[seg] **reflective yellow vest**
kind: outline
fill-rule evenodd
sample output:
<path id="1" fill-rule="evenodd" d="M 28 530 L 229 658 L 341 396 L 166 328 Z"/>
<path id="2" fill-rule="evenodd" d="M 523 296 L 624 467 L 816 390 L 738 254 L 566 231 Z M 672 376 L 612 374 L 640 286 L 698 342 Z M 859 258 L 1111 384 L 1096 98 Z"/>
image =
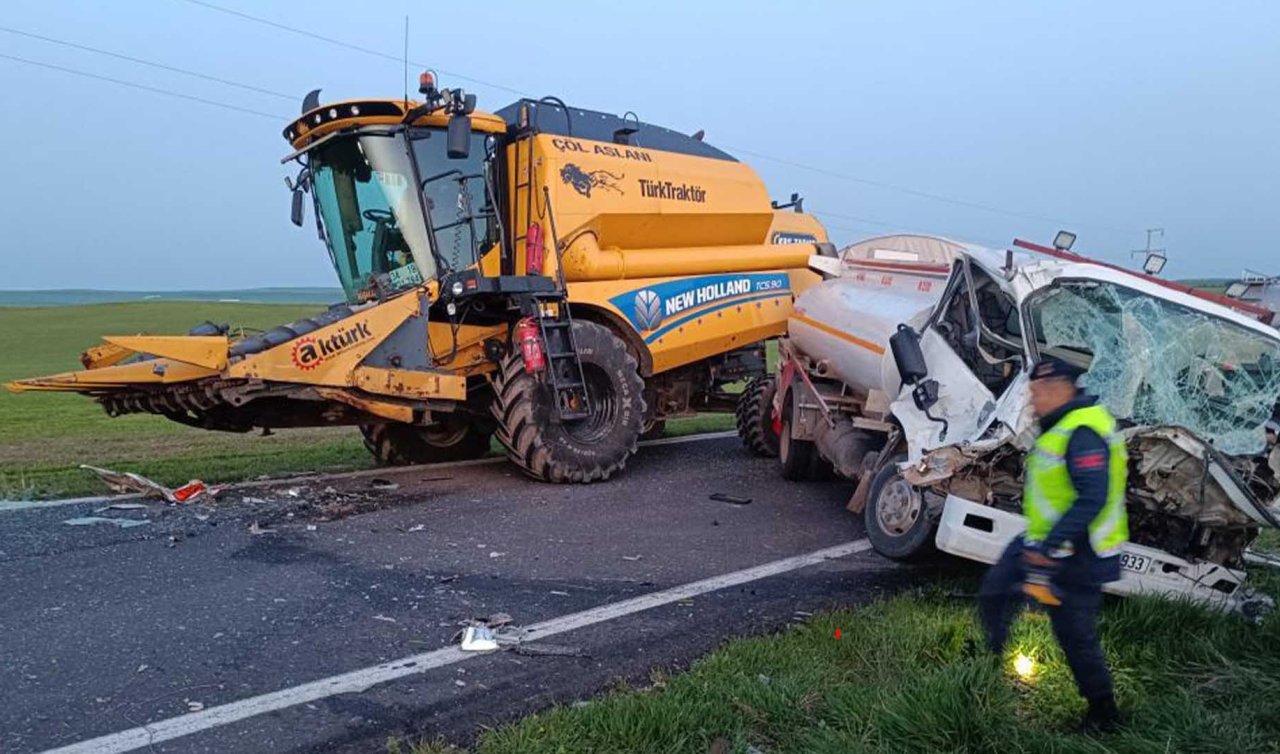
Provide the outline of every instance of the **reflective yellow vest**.
<path id="1" fill-rule="evenodd" d="M 1075 501 L 1077 494 L 1071 482 L 1066 462 L 1066 454 L 1071 434 L 1077 427 L 1087 427 L 1098 433 L 1109 446 L 1109 483 L 1106 504 L 1088 527 L 1091 546 L 1098 556 L 1105 557 L 1118 554 L 1121 547 L 1128 539 L 1128 524 L 1125 506 L 1125 493 L 1127 482 L 1127 450 L 1114 420 L 1104 407 L 1096 405 L 1074 409 L 1069 412 L 1054 426 L 1039 437 L 1027 459 L 1026 480 L 1023 498 L 1023 511 L 1028 524 L 1024 540 L 1032 544 L 1042 541 Z"/>

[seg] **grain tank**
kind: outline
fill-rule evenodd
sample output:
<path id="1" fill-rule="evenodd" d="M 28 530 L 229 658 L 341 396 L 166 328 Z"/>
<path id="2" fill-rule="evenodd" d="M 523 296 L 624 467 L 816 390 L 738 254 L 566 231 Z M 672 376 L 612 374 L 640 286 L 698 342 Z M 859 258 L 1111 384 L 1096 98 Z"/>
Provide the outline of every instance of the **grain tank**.
<path id="1" fill-rule="evenodd" d="M 894 235 L 868 239 L 845 248 L 839 255 L 839 266 L 829 265 L 836 275 L 802 293 L 788 322 L 788 336 L 799 350 L 819 360 L 820 373 L 835 376 L 865 397 L 868 391 L 876 390 L 896 396 L 900 381 L 893 359 L 885 357 L 888 341 L 901 322 L 919 326 L 940 297 L 955 257 L 964 246 L 939 237 L 915 235 Z"/>

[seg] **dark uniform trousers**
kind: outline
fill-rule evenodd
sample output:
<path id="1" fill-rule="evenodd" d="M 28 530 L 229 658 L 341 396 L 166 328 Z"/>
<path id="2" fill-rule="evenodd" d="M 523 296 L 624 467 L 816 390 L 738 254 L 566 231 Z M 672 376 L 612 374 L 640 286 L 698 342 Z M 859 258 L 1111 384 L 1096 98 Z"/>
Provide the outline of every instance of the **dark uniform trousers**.
<path id="1" fill-rule="evenodd" d="M 1067 559 L 1052 581 L 1061 592 L 1062 606 L 1047 608 L 1055 637 L 1063 650 L 1080 692 L 1089 701 L 1113 694 L 1112 681 L 1096 631 L 1096 621 L 1102 602 L 1102 588 L 1089 577 L 1089 565 L 1085 556 L 1078 555 Z M 1023 540 L 1020 535 L 1012 541 L 999 560 L 985 575 L 979 593 L 979 611 L 993 651 L 1001 655 L 1007 639 L 1010 625 L 1025 602 L 1021 587 L 1025 579 L 1022 557 Z"/>

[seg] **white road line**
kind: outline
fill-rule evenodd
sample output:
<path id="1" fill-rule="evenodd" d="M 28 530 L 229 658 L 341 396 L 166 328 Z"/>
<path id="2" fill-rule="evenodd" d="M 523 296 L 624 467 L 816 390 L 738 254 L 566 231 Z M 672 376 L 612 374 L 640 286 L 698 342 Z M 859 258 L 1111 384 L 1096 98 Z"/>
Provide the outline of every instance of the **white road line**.
<path id="1" fill-rule="evenodd" d="M 340 694 L 362 692 L 378 684 L 483 656 L 464 652 L 456 647 L 447 647 L 238 701 L 167 719 L 49 751 L 44 754 L 112 754 L 131 751 L 225 725 L 256 716 Z M 618 618 L 710 592 L 762 579 L 872 549 L 868 539 L 861 539 L 812 552 L 721 575 L 544 621 L 527 627 L 528 641 L 547 637 Z"/>
<path id="2" fill-rule="evenodd" d="M 347 472 L 267 479 L 235 483 L 226 487 L 226 491 L 231 492 L 242 489 L 249 489 L 286 484 L 293 482 L 300 484 L 369 477 L 383 477 L 401 474 L 504 463 L 507 458 L 500 456 L 478 459 L 438 463 L 434 464 L 379 468 Z M 144 499 L 142 494 L 128 494 L 96 496 L 44 501 L 0 501 L 0 513 L 82 504 L 106 504 Z M 736 436 L 737 432 L 731 430 L 643 441 L 638 444 L 642 447 L 646 447 L 695 442 Z"/>

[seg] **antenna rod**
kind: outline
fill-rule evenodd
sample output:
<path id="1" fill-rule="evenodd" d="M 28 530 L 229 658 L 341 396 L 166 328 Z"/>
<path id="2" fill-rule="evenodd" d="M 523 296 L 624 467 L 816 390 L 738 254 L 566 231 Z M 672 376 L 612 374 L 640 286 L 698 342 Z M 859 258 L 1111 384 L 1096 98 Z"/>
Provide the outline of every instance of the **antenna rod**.
<path id="1" fill-rule="evenodd" d="M 408 63 L 409 41 L 409 16 L 406 15 L 404 21 L 404 51 L 403 60 L 404 108 L 408 110 L 408 94 L 409 82 Z"/>

